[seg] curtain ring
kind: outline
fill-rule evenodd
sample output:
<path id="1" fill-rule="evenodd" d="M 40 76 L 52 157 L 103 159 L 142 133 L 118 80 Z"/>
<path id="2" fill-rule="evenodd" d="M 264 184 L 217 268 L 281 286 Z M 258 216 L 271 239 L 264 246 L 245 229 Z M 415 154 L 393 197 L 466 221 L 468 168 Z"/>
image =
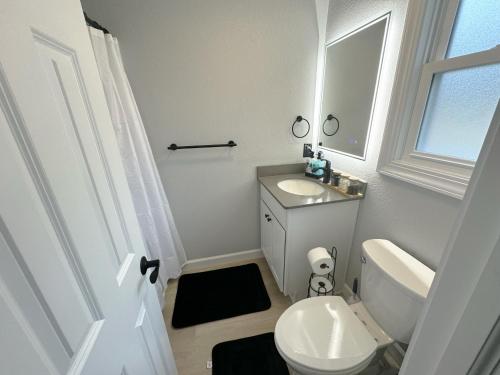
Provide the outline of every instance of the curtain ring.
<path id="1" fill-rule="evenodd" d="M 299 116 L 296 117 L 296 119 L 292 125 L 292 131 L 293 135 L 297 138 L 303 138 L 307 136 L 310 130 L 310 125 L 309 121 L 305 118 L 299 115 Z M 303 136 L 298 136 L 295 132 L 294 127 L 298 122 L 299 124 L 302 120 L 306 121 L 306 122 L 308 126 L 307 131 Z"/>
<path id="2" fill-rule="evenodd" d="M 331 136 L 335 135 L 339 131 L 339 127 L 340 127 L 339 121 L 336 117 L 331 114 L 330 113 L 324 121 L 322 127 L 323 133 L 327 136 Z M 332 133 L 330 134 L 326 132 L 325 127 L 326 122 L 329 121 L 333 120 L 334 119 L 337 124 L 337 126 L 336 130 Z"/>

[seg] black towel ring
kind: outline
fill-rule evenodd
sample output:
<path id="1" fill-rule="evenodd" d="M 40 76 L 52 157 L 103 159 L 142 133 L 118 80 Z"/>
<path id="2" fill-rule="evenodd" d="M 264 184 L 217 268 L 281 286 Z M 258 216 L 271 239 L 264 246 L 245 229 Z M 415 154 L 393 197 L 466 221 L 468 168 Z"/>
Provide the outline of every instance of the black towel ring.
<path id="1" fill-rule="evenodd" d="M 339 130 L 340 124 L 339 125 L 339 120 L 334 116 L 331 114 L 330 113 L 324 121 L 322 127 L 323 133 L 327 136 L 332 136 L 336 134 Z M 337 124 L 336 130 L 332 133 L 327 133 L 325 129 L 325 125 L 327 121 L 335 120 Z"/>
<path id="2" fill-rule="evenodd" d="M 309 121 L 305 118 L 299 115 L 300 116 L 297 116 L 293 124 L 292 125 L 292 131 L 293 135 L 297 138 L 303 138 L 307 136 L 310 130 L 310 125 Z M 299 124 L 302 120 L 306 121 L 306 122 L 308 126 L 307 132 L 302 136 L 298 136 L 295 132 L 294 127 L 298 122 Z"/>

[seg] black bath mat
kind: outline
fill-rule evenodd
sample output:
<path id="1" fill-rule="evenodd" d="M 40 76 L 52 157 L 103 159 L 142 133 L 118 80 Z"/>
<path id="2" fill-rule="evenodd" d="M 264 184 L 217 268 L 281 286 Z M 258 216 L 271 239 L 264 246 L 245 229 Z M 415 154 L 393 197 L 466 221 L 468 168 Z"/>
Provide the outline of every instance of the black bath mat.
<path id="1" fill-rule="evenodd" d="M 172 327 L 180 328 L 265 310 L 270 309 L 271 303 L 265 287 L 257 264 L 253 263 L 240 266 L 190 274 L 182 275 L 179 280 L 172 321 Z"/>
<path id="2" fill-rule="evenodd" d="M 289 375 L 286 363 L 281 357 L 276 348 L 274 340 L 274 335 L 272 332 L 256 336 L 220 343 L 215 346 L 212 350 L 212 375 Z"/>

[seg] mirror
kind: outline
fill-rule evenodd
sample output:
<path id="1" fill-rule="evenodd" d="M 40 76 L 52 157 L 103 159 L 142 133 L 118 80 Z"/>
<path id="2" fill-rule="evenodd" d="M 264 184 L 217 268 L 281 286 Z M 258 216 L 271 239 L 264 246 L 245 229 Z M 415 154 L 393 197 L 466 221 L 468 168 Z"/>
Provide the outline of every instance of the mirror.
<path id="1" fill-rule="evenodd" d="M 323 83 L 323 94 L 321 106 L 321 116 L 319 134 L 319 147 L 364 160 L 369 136 L 373 106 L 375 99 L 379 73 L 382 60 L 389 14 L 387 14 L 327 45 L 325 56 L 325 67 Z"/>

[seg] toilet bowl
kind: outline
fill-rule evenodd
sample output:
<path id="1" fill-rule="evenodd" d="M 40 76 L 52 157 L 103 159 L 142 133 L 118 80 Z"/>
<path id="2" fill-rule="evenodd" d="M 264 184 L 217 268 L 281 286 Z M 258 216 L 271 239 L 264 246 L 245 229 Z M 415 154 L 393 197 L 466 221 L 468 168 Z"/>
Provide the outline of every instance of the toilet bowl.
<path id="1" fill-rule="evenodd" d="M 393 341 L 369 314 L 362 302 L 349 305 L 340 296 L 322 296 L 303 300 L 296 303 L 283 313 L 277 323 L 275 331 L 275 340 L 278 351 L 296 374 L 310 374 L 314 375 L 333 374 L 340 374 L 344 375 L 357 374 L 368 366 L 378 350 L 387 346 Z"/>
<path id="2" fill-rule="evenodd" d="M 290 366 L 299 374 L 356 374 L 368 366 L 376 351 L 378 345 L 374 338 L 342 298 L 337 296 L 322 296 L 303 300 L 296 303 L 283 313 L 277 323 L 275 331 L 275 340 L 278 351 Z"/>
<path id="3" fill-rule="evenodd" d="M 377 352 L 396 340 L 404 343 L 408 343 L 414 328 L 416 321 L 433 279 L 434 272 L 389 241 L 376 239 L 363 242 L 361 297 L 361 302 L 349 305 L 340 296 L 329 296 L 315 297 L 299 301 L 288 308 L 280 317 L 275 327 L 275 341 L 278 351 L 294 373 L 301 375 L 350 375 L 358 374 L 368 366 Z"/>

